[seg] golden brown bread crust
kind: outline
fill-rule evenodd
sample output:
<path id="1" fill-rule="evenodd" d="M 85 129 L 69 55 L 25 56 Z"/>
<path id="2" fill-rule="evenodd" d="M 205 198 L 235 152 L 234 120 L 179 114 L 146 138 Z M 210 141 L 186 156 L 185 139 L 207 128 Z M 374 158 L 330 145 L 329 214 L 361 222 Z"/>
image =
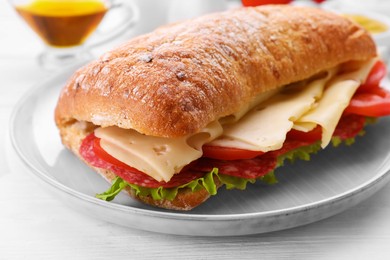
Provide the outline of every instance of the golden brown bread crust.
<path id="1" fill-rule="evenodd" d="M 212 121 L 235 112 L 256 95 L 267 90 L 305 79 L 319 72 L 350 60 L 365 60 L 376 55 L 375 45 L 369 35 L 363 29 L 343 18 L 319 10 L 284 6 L 268 6 L 255 8 L 240 9 L 207 16 L 182 23 L 165 26 L 150 34 L 133 39 L 76 72 L 62 91 L 56 110 L 55 118 L 60 131 L 62 142 L 80 158 L 79 149 L 82 140 L 98 125 L 104 126 L 115 125 L 124 128 L 132 128 L 144 134 L 169 137 L 175 137 L 194 133 Z M 149 197 L 137 197 L 130 187 L 127 192 L 133 197 L 152 205 L 170 209 L 188 210 L 200 204 L 210 196 L 204 189 L 195 193 L 182 189 L 174 201 L 156 201 Z M 110 182 L 115 177 L 114 173 L 106 170 L 92 167 Z"/>
<path id="2" fill-rule="evenodd" d="M 178 193 L 174 200 L 155 200 L 149 196 L 137 196 L 131 187 L 126 187 L 125 190 L 131 197 L 150 205 L 173 210 L 190 210 L 201 204 L 210 197 L 210 194 L 204 189 L 194 192 L 189 189 L 179 189 Z M 79 149 L 83 139 L 92 132 L 95 126 L 89 123 L 82 122 L 78 122 L 64 128 L 61 132 L 61 137 L 65 146 L 73 152 L 77 156 L 109 182 L 111 183 L 116 177 L 114 173 L 105 169 L 94 167 L 91 165 L 80 156 Z M 218 178 L 214 179 L 218 189 L 222 185 Z"/>
<path id="3" fill-rule="evenodd" d="M 363 60 L 377 55 L 374 43 L 366 31 L 348 20 L 320 10 L 287 6 L 263 6 L 255 8 L 244 8 L 211 15 L 163 27 L 150 34 L 133 39 L 77 71 L 68 82 L 61 95 L 56 110 L 56 122 L 60 130 L 76 121 L 86 121 L 103 126 L 116 125 L 123 128 L 131 128 L 148 135 L 174 137 L 195 133 L 212 121 L 237 111 L 254 96 L 264 91 L 303 79 L 343 62 L 351 60 Z"/>

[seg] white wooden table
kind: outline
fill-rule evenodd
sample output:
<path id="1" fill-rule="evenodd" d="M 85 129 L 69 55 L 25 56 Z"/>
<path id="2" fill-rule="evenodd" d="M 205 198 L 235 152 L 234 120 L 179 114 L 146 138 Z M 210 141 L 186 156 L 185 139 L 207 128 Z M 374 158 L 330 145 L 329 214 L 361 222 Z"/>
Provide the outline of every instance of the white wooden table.
<path id="1" fill-rule="evenodd" d="M 0 177 L 0 259 L 156 259 L 390 259 L 390 184 L 368 200 L 337 216 L 299 228 L 266 234 L 237 237 L 218 237 L 214 238 L 166 235 L 129 229 L 85 216 L 65 206 L 45 191 L 28 172 L 18 170 L 7 132 L 9 125 L 8 120 L 13 107 L 24 92 L 50 74 L 38 67 L 35 59 L 43 46 L 18 18 L 11 8 L 3 0 L 0 4 Z"/>

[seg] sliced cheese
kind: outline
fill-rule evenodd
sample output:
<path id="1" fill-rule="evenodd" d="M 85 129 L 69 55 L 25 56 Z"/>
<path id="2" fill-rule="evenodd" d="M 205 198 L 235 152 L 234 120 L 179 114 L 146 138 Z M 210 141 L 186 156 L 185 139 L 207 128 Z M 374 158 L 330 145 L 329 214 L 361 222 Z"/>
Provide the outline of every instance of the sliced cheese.
<path id="1" fill-rule="evenodd" d="M 294 121 L 301 117 L 306 112 L 310 110 L 315 103 L 322 95 L 325 85 L 335 72 L 334 70 L 328 73 L 326 77 L 310 82 L 307 86 L 295 87 L 290 89 L 286 89 L 280 93 L 249 112 L 236 124 L 224 126 L 224 132 L 221 137 L 209 143 L 209 145 L 240 148 L 242 149 L 260 151 L 266 152 L 272 150 L 280 149 L 283 145 L 287 132 L 290 131 L 294 124 Z"/>
<path id="2" fill-rule="evenodd" d="M 362 82 L 364 82 L 377 59 L 373 59 L 366 62 L 357 62 L 349 63 L 341 68 L 344 72 L 339 75 L 334 76 L 337 69 L 331 70 L 325 78 L 313 81 L 297 92 L 288 93 L 282 92 L 248 113 L 237 124 L 225 126 L 223 135 L 207 145 L 238 148 L 265 152 L 279 149 L 283 146 L 287 133 L 293 128 L 305 132 L 311 131 L 319 124 L 322 128 L 322 147 L 326 147 L 329 143 L 339 120 L 344 110 L 348 105 L 353 95 Z"/>
<path id="3" fill-rule="evenodd" d="M 308 130 L 312 129 L 317 124 L 322 127 L 322 136 L 321 145 L 323 148 L 327 146 L 331 140 L 332 136 L 345 108 L 348 106 L 352 97 L 357 89 L 365 80 L 376 61 L 376 58 L 361 65 L 361 67 L 355 71 L 343 74 L 336 77 L 330 81 L 325 91 L 323 96 L 318 102 L 314 108 L 309 111 L 295 122 L 296 129 L 305 128 Z"/>
<path id="4" fill-rule="evenodd" d="M 144 135 L 132 129 L 124 129 L 114 126 L 103 128 L 96 128 L 95 135 L 102 140 L 100 142 L 102 148 L 113 157 L 147 174 L 158 181 L 169 181 L 175 173 L 179 172 L 183 167 L 202 156 L 202 149 L 203 144 L 208 142 L 220 135 L 222 132 L 222 126 L 217 122 L 213 122 L 199 133 L 189 137 L 171 139 Z"/>

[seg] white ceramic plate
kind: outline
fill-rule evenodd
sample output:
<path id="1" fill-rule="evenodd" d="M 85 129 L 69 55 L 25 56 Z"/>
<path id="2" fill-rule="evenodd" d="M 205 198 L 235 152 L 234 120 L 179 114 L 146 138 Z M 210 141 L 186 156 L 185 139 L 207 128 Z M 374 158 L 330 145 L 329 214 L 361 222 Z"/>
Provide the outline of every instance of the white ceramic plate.
<path id="1" fill-rule="evenodd" d="M 252 185 L 245 191 L 227 191 L 221 188 L 218 194 L 193 211 L 182 213 L 153 208 L 139 203 L 122 194 L 112 202 L 107 202 L 96 199 L 94 195 L 105 190 L 110 185 L 82 163 L 61 145 L 57 130 L 53 121 L 53 111 L 61 88 L 74 69 L 73 68 L 41 84 L 29 92 L 17 105 L 11 119 L 11 141 L 19 157 L 33 174 L 56 196 L 78 211 L 106 221 L 133 228 L 158 232 L 177 234 L 214 236 L 254 234 L 290 228 L 320 220 L 338 213 L 358 203 L 372 195 L 389 181 L 390 155 L 390 119 L 382 119 L 375 125 L 368 127 L 366 136 L 358 139 L 357 143 L 350 147 L 329 148 L 312 157 L 310 162 L 299 161 L 292 165 L 288 164 L 277 170 L 278 184 L 270 186 L 259 184 Z"/>

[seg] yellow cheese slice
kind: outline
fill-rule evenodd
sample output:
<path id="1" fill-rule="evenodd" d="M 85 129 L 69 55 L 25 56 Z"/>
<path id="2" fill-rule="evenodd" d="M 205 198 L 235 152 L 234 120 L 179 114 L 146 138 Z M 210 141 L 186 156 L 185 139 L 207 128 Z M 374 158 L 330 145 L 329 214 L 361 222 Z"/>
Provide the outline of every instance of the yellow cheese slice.
<path id="1" fill-rule="evenodd" d="M 283 91 L 249 112 L 236 124 L 224 126 L 224 131 L 222 136 L 208 144 L 209 145 L 228 147 L 232 147 L 249 150 L 261 151 L 265 152 L 280 149 L 283 145 L 287 132 L 290 131 L 294 124 L 294 121 L 301 117 L 306 112 L 310 110 L 315 103 L 322 95 L 325 85 L 335 72 L 335 69 L 331 72 L 328 72 L 326 76 L 320 79 L 311 82 L 304 86 L 288 88 Z"/>
<path id="2" fill-rule="evenodd" d="M 322 127 L 322 138 L 321 145 L 323 148 L 327 146 L 331 140 L 334 131 L 341 117 L 344 110 L 348 105 L 357 88 L 365 81 L 369 73 L 377 59 L 373 59 L 363 64 L 362 64 L 360 68 L 352 72 L 345 73 L 336 77 L 330 81 L 326 89 L 322 98 L 318 102 L 314 108 L 309 111 L 295 122 L 296 129 L 306 127 L 308 130 L 317 124 Z"/>
<path id="3" fill-rule="evenodd" d="M 265 152 L 280 149 L 283 145 L 287 132 L 293 128 L 302 131 L 307 132 L 313 129 L 319 124 L 322 128 L 322 148 L 328 145 L 339 120 L 344 110 L 358 87 L 364 82 L 377 59 L 371 59 L 371 61 L 351 63 L 341 68 L 344 72 L 339 75 L 335 76 L 337 69 L 331 70 L 325 78 L 313 81 L 303 88 L 298 88 L 296 92 L 286 93 L 284 91 L 267 101 L 260 106 L 252 110 L 247 114 L 236 124 L 224 126 L 224 131 L 222 136 L 208 144 L 217 146 L 238 148 Z"/>
<path id="4" fill-rule="evenodd" d="M 179 172 L 186 165 L 202 156 L 202 149 L 203 144 L 210 141 L 218 136 L 222 133 L 222 126 L 217 122 L 213 122 L 199 133 L 190 137 L 176 138 L 175 139 L 149 136 L 143 135 L 136 131 L 131 129 L 124 129 L 114 126 L 103 128 L 96 128 L 95 135 L 102 140 L 100 142 L 102 148 L 113 157 L 147 174 L 158 181 L 169 181 L 175 173 Z"/>

